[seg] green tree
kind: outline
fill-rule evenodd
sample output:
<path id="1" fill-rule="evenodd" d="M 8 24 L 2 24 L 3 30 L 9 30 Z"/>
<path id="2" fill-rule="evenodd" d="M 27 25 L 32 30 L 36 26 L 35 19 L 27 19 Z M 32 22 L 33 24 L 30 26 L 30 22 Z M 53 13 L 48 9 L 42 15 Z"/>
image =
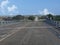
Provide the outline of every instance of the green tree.
<path id="1" fill-rule="evenodd" d="M 53 15 L 52 14 L 48 14 L 47 16 L 50 20 L 50 18 L 53 19 Z"/>
<path id="2" fill-rule="evenodd" d="M 60 21 L 60 15 L 56 15 L 58 16 L 55 16 L 54 20 L 59 21 Z"/>
<path id="3" fill-rule="evenodd" d="M 20 20 L 24 19 L 24 16 L 18 15 L 11 18 L 14 20 Z"/>
<path id="4" fill-rule="evenodd" d="M 33 21 L 35 18 L 34 16 L 29 16 L 28 19 Z"/>

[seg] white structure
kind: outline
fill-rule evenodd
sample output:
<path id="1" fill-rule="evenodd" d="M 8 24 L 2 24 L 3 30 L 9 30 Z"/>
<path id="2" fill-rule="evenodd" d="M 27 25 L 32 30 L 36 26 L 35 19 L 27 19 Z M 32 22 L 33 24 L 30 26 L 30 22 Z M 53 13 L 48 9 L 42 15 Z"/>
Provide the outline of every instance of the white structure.
<path id="1" fill-rule="evenodd" d="M 38 21 L 38 17 L 36 15 L 35 17 L 35 21 Z"/>

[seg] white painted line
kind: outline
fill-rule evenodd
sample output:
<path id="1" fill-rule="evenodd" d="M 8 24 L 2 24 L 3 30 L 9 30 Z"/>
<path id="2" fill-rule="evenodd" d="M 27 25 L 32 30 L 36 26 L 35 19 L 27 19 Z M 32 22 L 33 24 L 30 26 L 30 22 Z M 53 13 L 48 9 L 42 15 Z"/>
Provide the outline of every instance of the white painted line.
<path id="1" fill-rule="evenodd" d="M 24 28 L 53 28 L 51 27 L 21 27 Z M 19 27 L 18 29 L 20 29 Z"/>

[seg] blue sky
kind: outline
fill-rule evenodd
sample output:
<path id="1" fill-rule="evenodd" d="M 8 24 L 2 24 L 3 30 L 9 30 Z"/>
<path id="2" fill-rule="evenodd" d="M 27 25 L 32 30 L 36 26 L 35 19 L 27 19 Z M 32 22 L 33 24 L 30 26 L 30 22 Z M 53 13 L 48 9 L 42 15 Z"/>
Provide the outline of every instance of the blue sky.
<path id="1" fill-rule="evenodd" d="M 11 14 L 9 15 L 18 14 L 28 15 L 29 13 L 29 15 L 32 14 L 49 14 L 47 13 L 56 14 L 60 14 L 60 0 L 0 0 L 0 15 L 6 15 Z"/>

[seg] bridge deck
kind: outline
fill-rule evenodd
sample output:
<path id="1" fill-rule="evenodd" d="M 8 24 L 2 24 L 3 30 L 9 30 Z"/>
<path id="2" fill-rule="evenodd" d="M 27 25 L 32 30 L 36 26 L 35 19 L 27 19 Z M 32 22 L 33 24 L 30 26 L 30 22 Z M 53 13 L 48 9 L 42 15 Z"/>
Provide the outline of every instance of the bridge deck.
<path id="1" fill-rule="evenodd" d="M 6 38 L 4 37 L 2 38 L 3 40 L 0 41 L 0 45 L 60 45 L 59 33 L 60 34 L 60 32 L 56 30 L 58 30 L 47 24 L 45 22 L 31 22 L 31 23 L 26 23 L 27 25 L 21 27 L 21 26 L 19 27 L 19 24 L 17 24 L 18 26 L 16 26 L 16 28 L 14 28 L 15 30 L 13 30 L 12 34 L 10 33 L 8 35 L 10 36 L 8 36 Z M 10 35 L 11 34 L 11 35 Z"/>

